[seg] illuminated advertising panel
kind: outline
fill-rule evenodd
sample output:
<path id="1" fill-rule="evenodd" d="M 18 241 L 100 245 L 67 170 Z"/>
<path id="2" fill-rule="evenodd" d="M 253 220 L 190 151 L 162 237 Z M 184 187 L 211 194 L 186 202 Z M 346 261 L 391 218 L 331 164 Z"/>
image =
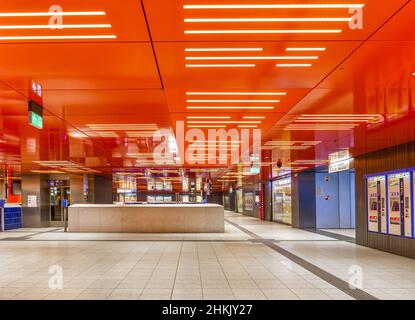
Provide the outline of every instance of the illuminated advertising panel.
<path id="1" fill-rule="evenodd" d="M 389 234 L 408 237 L 412 237 L 412 214 L 411 191 L 411 174 L 408 172 L 402 172 L 388 175 L 388 195 L 389 217 L 388 226 L 389 224 Z"/>
<path id="2" fill-rule="evenodd" d="M 387 228 L 386 187 L 386 176 L 375 176 L 367 179 L 367 183 L 368 207 L 368 228 L 370 232 L 387 233 Z"/>

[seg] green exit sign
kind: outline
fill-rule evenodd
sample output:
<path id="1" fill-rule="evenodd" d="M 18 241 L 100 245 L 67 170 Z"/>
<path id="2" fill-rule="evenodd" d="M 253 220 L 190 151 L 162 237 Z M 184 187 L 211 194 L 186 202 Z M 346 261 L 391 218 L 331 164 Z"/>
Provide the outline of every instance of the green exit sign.
<path id="1" fill-rule="evenodd" d="M 39 129 L 43 129 L 43 117 L 40 115 L 32 111 L 29 111 L 29 124 Z"/>

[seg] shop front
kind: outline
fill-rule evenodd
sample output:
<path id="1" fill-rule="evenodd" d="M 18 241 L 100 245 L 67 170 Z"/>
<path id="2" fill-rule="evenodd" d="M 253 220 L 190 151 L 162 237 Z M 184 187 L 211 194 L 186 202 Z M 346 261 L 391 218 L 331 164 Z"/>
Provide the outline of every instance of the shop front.
<path id="1" fill-rule="evenodd" d="M 292 205 L 291 182 L 291 177 L 289 176 L 278 178 L 272 182 L 272 187 L 273 209 L 273 221 L 290 225 L 292 224 Z"/>

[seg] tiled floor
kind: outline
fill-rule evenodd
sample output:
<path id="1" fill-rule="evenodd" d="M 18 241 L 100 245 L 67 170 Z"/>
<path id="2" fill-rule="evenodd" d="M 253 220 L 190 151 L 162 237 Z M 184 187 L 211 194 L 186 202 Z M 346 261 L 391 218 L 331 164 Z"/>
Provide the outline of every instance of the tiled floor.
<path id="1" fill-rule="evenodd" d="M 224 299 L 352 299 L 352 297 L 261 242 L 254 241 L 248 234 L 227 223 L 225 234 L 211 234 L 207 235 L 189 234 L 72 234 L 53 229 L 28 229 L 0 234 L 0 299 Z M 265 222 L 261 222 L 256 219 L 228 213 L 226 219 L 266 239 L 270 239 L 280 247 L 308 261 L 341 279 L 348 281 L 350 277 L 349 268 L 355 264 L 363 269 L 363 290 L 380 299 L 415 299 L 415 261 L 366 248 L 310 232 L 294 229 L 288 226 Z M 55 273 L 60 267 L 63 275 L 62 289 L 51 289 L 59 278 Z"/>

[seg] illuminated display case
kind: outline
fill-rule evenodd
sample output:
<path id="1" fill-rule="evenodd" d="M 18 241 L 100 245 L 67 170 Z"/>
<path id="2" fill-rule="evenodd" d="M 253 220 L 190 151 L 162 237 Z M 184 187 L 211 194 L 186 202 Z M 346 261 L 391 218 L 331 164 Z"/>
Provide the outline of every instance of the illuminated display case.
<path id="1" fill-rule="evenodd" d="M 115 187 L 116 195 L 116 202 L 119 203 L 133 203 L 137 202 L 137 184 L 136 177 L 134 176 L 121 176 L 115 175 L 114 178 Z"/>

